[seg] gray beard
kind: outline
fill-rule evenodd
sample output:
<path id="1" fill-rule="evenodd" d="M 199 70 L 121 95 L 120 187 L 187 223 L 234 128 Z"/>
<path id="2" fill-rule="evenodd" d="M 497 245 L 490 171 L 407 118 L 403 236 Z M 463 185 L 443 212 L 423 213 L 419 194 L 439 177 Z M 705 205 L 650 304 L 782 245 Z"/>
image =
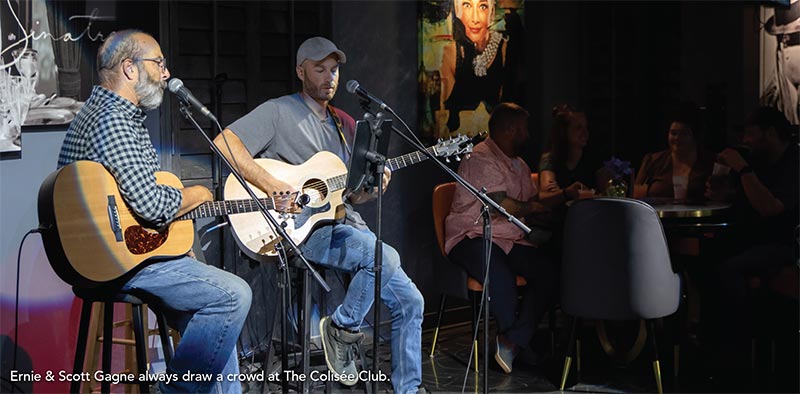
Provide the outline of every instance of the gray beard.
<path id="1" fill-rule="evenodd" d="M 149 111 L 158 108 L 162 102 L 164 90 L 163 83 L 152 81 L 150 81 L 147 73 L 141 70 L 139 77 L 134 89 L 139 99 L 139 106 L 146 111 Z"/>

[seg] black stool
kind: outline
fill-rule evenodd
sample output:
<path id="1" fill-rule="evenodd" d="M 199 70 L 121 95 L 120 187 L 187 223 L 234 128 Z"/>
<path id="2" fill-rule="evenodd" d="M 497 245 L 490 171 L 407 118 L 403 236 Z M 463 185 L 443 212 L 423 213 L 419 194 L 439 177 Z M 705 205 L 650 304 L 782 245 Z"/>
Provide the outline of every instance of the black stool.
<path id="1" fill-rule="evenodd" d="M 113 328 L 113 312 L 115 303 L 126 303 L 132 305 L 132 326 L 134 334 L 135 357 L 138 371 L 136 375 L 146 373 L 146 345 L 142 306 L 146 303 L 139 298 L 131 294 L 116 292 L 112 293 L 102 292 L 92 289 L 85 289 L 73 287 L 74 294 L 83 301 L 73 369 L 74 375 L 83 372 L 84 356 L 86 349 L 93 302 L 100 302 L 104 303 L 103 326 L 102 371 L 106 374 L 111 374 L 111 363 Z M 173 351 L 169 339 L 165 316 L 156 308 L 149 304 L 156 317 L 161 343 L 163 348 L 165 361 L 169 363 L 173 355 Z M 140 393 L 149 393 L 149 382 L 139 380 L 137 376 Z M 71 382 L 70 393 L 80 393 L 81 380 Z M 101 393 L 110 393 L 111 381 L 105 380 L 101 383 Z"/>
<path id="2" fill-rule="evenodd" d="M 314 280 L 313 275 L 299 259 L 295 258 L 290 258 L 289 268 L 296 269 L 298 272 L 300 283 L 298 291 L 298 344 L 301 349 L 302 367 L 302 372 L 304 376 L 308 377 L 312 368 L 310 360 L 311 354 L 310 346 L 311 338 L 311 330 L 310 326 L 311 320 L 311 284 Z M 320 291 L 320 318 L 324 317 L 326 312 L 326 296 L 324 291 Z M 362 344 L 360 342 L 357 347 L 362 370 L 367 370 L 365 363 L 365 357 Z M 301 383 L 298 392 L 309 393 L 311 388 L 310 384 Z M 314 268 L 322 274 L 326 269 L 318 265 L 314 264 Z M 371 385 L 365 381 L 366 393 L 371 393 Z M 332 390 L 330 381 L 326 381 L 326 391 L 331 392 Z M 312 367 L 327 370 L 327 364 L 323 363 L 322 365 Z M 324 353 L 321 349 L 317 352 L 322 352 L 324 358 Z"/>

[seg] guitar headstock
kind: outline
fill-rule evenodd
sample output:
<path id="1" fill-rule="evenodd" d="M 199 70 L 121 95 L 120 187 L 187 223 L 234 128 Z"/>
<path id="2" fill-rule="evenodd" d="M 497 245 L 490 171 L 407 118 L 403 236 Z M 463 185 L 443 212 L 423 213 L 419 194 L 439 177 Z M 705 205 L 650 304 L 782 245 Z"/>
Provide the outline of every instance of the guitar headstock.
<path id="1" fill-rule="evenodd" d="M 431 147 L 436 157 L 444 157 L 446 162 L 450 162 L 449 158 L 454 156 L 456 161 L 460 161 L 462 155 L 469 155 L 472 151 L 474 145 L 483 140 L 488 132 L 483 131 L 471 138 L 464 135 L 459 135 L 443 140 L 440 139 L 436 145 Z"/>

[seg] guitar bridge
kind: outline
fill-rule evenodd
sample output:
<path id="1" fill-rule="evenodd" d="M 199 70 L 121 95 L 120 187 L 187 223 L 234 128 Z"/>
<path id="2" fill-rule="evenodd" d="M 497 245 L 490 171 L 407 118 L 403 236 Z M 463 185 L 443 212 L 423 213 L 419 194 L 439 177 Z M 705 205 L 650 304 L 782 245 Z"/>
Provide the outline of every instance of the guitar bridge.
<path id="1" fill-rule="evenodd" d="M 115 199 L 113 195 L 108 195 L 107 198 L 108 203 L 107 207 L 107 211 L 109 222 L 110 227 L 115 236 L 116 242 L 122 242 L 123 240 L 120 221 L 119 216 L 118 207 Z"/>

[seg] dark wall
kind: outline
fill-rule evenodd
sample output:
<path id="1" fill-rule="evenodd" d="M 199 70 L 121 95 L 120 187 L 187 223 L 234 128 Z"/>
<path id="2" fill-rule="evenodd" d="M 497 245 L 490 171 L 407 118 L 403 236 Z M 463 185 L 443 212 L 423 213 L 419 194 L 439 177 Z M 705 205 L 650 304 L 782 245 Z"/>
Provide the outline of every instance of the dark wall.
<path id="1" fill-rule="evenodd" d="M 332 38 L 348 57 L 348 62 L 342 69 L 339 89 L 334 104 L 346 110 L 356 119 L 360 119 L 364 113 L 359 107 L 357 98 L 343 89 L 346 81 L 354 79 L 372 93 L 386 101 L 415 130 L 417 123 L 417 77 L 418 73 L 417 12 L 416 2 L 386 2 L 342 1 L 333 3 L 332 16 Z M 448 179 L 430 163 L 425 162 L 397 171 L 393 176 L 383 202 L 382 220 L 383 240 L 399 250 L 405 270 L 422 292 L 428 302 L 427 309 L 431 311 L 438 296 L 432 265 L 439 255 L 433 228 L 430 203 L 433 186 Z M 393 157 L 414 150 L 397 135 L 391 135 L 389 156 Z M 375 229 L 375 203 L 368 203 L 357 207 L 371 228 Z M 402 128 L 396 121 L 395 126 Z"/>
<path id="2" fill-rule="evenodd" d="M 758 68 L 758 33 L 757 4 L 737 2 L 526 2 L 530 39 L 539 43 L 530 46 L 529 63 L 535 74 L 530 110 L 539 117 L 533 120 L 532 132 L 540 147 L 545 146 L 551 122 L 551 109 L 555 104 L 568 103 L 582 107 L 587 113 L 591 136 L 590 145 L 607 157 L 614 154 L 632 162 L 636 167 L 644 153 L 666 148 L 667 117 L 679 101 L 690 101 L 702 107 L 707 146 L 716 150 L 735 138 L 744 113 L 757 106 Z"/>

